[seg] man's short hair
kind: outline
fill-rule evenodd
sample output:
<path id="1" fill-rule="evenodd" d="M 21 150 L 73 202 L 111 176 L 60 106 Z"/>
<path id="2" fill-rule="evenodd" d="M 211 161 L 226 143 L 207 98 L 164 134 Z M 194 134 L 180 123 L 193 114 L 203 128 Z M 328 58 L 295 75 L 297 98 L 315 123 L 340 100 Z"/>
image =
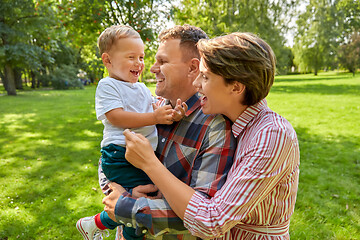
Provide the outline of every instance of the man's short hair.
<path id="1" fill-rule="evenodd" d="M 163 30 L 159 35 L 160 42 L 170 39 L 180 39 L 180 46 L 182 53 L 183 61 L 187 61 L 193 58 L 200 58 L 199 52 L 197 48 L 197 42 L 201 39 L 208 39 L 207 35 L 201 28 L 193 26 L 186 24 L 182 25 L 177 25 L 171 28 Z"/>
<path id="2" fill-rule="evenodd" d="M 123 38 L 141 38 L 139 33 L 132 28 L 132 27 L 124 25 L 113 25 L 113 26 L 106 28 L 100 35 L 98 39 L 98 45 L 101 56 L 104 52 L 108 52 L 117 40 Z"/>
<path id="3" fill-rule="evenodd" d="M 264 40 L 251 33 L 243 33 L 238 32 L 227 35 L 218 37 L 208 40 L 200 40 L 198 44 L 198 48 L 207 68 L 212 72 L 223 77 L 226 83 L 229 84 L 237 81 L 245 85 L 245 97 L 242 104 L 250 106 L 257 103 L 267 96 L 274 81 L 276 60 L 272 49 Z"/>

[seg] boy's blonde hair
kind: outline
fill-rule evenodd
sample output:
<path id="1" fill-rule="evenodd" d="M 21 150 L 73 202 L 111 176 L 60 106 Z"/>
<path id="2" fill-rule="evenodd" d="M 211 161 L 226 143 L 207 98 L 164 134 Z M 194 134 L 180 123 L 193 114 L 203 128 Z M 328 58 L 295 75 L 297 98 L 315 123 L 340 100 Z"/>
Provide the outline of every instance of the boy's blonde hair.
<path id="1" fill-rule="evenodd" d="M 100 54 L 101 56 L 104 52 L 108 52 L 116 41 L 117 40 L 123 38 L 141 38 L 139 33 L 132 28 L 132 27 L 124 25 L 113 25 L 113 26 L 106 28 L 100 35 L 97 43 L 99 48 Z"/>
<path id="2" fill-rule="evenodd" d="M 275 71 L 275 56 L 270 46 L 262 39 L 251 33 L 244 33 L 236 32 L 231 34 L 214 38 L 209 40 L 200 40 L 198 43 L 198 47 L 201 56 L 205 63 L 205 66 L 212 72 L 223 77 L 227 85 L 236 81 L 237 81 L 245 85 L 245 97 L 242 104 L 250 106 L 257 103 L 267 96 L 274 81 Z"/>

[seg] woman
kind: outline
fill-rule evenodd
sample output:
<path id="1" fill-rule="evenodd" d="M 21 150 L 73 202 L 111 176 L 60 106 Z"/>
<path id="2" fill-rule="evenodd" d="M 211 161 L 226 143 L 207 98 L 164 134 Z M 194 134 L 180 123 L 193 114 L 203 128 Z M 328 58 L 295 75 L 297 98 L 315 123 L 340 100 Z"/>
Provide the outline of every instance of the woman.
<path id="1" fill-rule="evenodd" d="M 193 83 L 202 95 L 202 109 L 205 114 L 223 114 L 233 122 L 232 131 L 238 142 L 238 146 L 234 158 L 234 162 L 224 186 L 210 199 L 203 196 L 173 176 L 161 163 L 155 156 L 149 143 L 143 136 L 126 131 L 127 147 L 126 159 L 137 167 L 143 170 L 160 190 L 176 214 L 184 220 L 184 224 L 192 234 L 204 238 L 213 238 L 222 237 L 226 239 L 289 239 L 289 228 L 290 218 L 294 210 L 299 176 L 299 151 L 296 133 L 288 121 L 268 108 L 265 98 L 269 92 L 274 80 L 275 66 L 275 56 L 269 45 L 261 39 L 249 33 L 234 33 L 227 35 L 208 40 L 201 40 L 198 45 L 201 54 L 200 75 Z M 111 212 L 111 205 L 106 205 L 105 210 Z M 107 204 L 107 198 L 103 202 Z M 117 192 L 116 197 L 121 193 Z"/>

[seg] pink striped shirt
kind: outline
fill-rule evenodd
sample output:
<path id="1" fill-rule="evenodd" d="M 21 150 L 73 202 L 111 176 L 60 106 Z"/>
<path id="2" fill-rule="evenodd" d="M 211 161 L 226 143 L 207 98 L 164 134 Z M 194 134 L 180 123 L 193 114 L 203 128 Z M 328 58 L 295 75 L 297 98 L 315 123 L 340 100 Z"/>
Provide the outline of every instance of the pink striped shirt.
<path id="1" fill-rule="evenodd" d="M 298 185 L 299 171 L 299 148 L 296 133 L 288 121 L 268 108 L 265 98 L 259 103 L 249 107 L 240 115 L 232 127 L 233 133 L 239 142 L 234 158 L 234 162 L 225 184 L 210 200 L 197 192 L 192 197 L 185 213 L 184 223 L 191 233 L 202 238 L 241 239 L 289 239 L 289 228 L 290 218 L 294 210 Z"/>

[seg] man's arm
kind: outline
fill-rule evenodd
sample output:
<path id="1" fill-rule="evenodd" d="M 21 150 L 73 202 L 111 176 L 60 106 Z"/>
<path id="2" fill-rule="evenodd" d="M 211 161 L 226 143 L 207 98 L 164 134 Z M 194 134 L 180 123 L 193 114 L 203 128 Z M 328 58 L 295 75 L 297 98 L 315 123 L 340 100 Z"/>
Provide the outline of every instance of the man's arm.
<path id="1" fill-rule="evenodd" d="M 221 116 L 217 116 L 210 122 L 200 148 L 194 162 L 189 183 L 197 191 L 204 196 L 213 196 L 216 191 L 220 189 L 226 178 L 227 173 L 231 167 L 232 159 L 236 144 L 231 132 L 230 123 L 224 120 Z M 146 198 L 135 199 L 128 193 L 123 193 L 117 202 L 115 210 L 116 217 L 118 221 L 135 226 L 145 226 L 154 235 L 159 235 L 167 232 L 171 234 L 183 234 L 188 232 L 184 226 L 182 220 L 173 212 L 165 199 L 153 200 Z"/>

